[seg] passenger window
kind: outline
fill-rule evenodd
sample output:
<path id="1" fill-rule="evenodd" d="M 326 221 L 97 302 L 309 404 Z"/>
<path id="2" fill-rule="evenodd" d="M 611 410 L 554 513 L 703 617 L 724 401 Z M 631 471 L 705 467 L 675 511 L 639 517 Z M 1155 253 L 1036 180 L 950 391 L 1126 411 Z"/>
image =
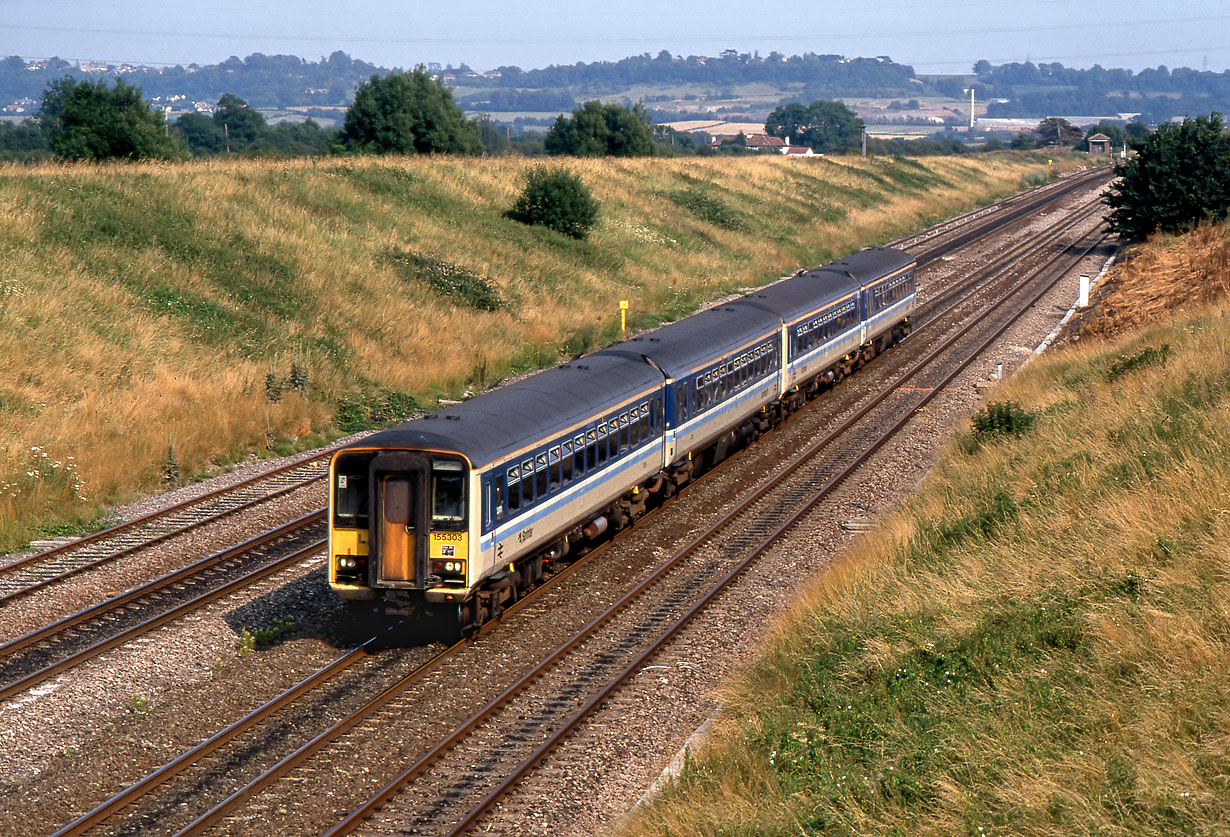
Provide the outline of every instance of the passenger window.
<path id="1" fill-rule="evenodd" d="M 535 492 L 535 471 L 533 458 L 522 461 L 521 469 L 523 503 L 527 505 L 533 502 L 536 497 Z"/>
<path id="2" fill-rule="evenodd" d="M 535 479 L 536 487 L 536 499 L 544 497 L 547 493 L 549 488 L 549 473 L 546 453 L 537 454 L 536 461 Z"/>
<path id="3" fill-rule="evenodd" d="M 586 471 L 585 460 L 585 444 L 584 435 L 578 435 L 572 441 L 570 445 L 573 452 L 572 469 L 573 476 L 580 476 Z"/>
<path id="4" fill-rule="evenodd" d="M 494 493 L 494 516 L 496 520 L 502 519 L 505 514 L 505 489 L 503 476 L 496 476 L 493 481 Z"/>
<path id="5" fill-rule="evenodd" d="M 557 490 L 562 482 L 562 473 L 561 448 L 557 446 L 549 451 L 548 458 L 551 490 Z"/>
<path id="6" fill-rule="evenodd" d="M 508 504 L 511 511 L 517 511 L 521 506 L 521 483 L 519 470 L 516 465 L 507 471 L 508 489 Z"/>
<path id="7" fill-rule="evenodd" d="M 609 453 L 608 438 L 608 428 L 605 422 L 597 428 L 597 447 L 598 461 L 603 464 L 607 461 Z"/>

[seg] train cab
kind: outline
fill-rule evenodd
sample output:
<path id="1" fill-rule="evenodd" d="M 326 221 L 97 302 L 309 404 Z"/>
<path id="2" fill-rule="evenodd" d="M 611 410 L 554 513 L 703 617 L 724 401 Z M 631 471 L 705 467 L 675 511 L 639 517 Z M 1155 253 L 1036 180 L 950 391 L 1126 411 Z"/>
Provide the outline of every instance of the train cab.
<path id="1" fill-rule="evenodd" d="M 433 602 L 462 601 L 469 585 L 469 548 L 471 541 L 469 505 L 471 468 L 465 458 L 455 454 L 407 450 L 366 450 L 350 448 L 335 455 L 331 464 L 330 501 L 330 585 L 343 599 L 355 600 L 375 599 Z"/>

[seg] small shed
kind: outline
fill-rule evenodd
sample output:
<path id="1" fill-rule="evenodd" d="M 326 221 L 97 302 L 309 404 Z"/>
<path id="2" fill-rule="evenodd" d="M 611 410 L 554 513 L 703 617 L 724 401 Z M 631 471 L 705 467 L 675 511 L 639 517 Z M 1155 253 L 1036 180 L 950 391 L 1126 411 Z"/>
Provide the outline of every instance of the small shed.
<path id="1" fill-rule="evenodd" d="M 1097 133 L 1087 138 L 1088 148 L 1088 153 L 1092 155 L 1107 154 L 1111 154 L 1111 146 L 1112 140 L 1106 135 L 1101 133 Z"/>

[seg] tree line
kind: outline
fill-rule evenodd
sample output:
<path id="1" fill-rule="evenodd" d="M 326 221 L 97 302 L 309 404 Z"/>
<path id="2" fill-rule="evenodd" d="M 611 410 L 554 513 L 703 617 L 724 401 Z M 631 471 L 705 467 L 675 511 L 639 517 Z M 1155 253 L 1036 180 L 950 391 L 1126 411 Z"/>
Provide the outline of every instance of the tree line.
<path id="1" fill-rule="evenodd" d="M 149 108 L 140 88 L 119 79 L 110 87 L 102 80 L 79 80 L 68 75 L 47 85 L 36 117 L 22 124 L 0 123 L 0 159 L 25 160 L 54 157 L 67 160 L 140 159 L 152 158 L 173 160 L 224 154 L 299 156 L 330 154 L 447 154 L 520 153 L 584 156 L 638 156 L 671 153 L 663 137 L 656 137 L 647 113 L 637 105 L 631 108 L 592 101 L 575 107 L 571 115 L 561 115 L 542 138 L 519 143 L 484 116 L 467 118 L 448 87 L 421 66 L 411 71 L 376 75 L 359 84 L 341 127 L 326 130 L 313 120 L 270 125 L 262 114 L 237 95 L 228 92 L 219 99 L 212 114 L 187 113 L 170 123 L 162 111 Z M 674 152 L 684 151 L 688 144 L 680 142 Z"/>
<path id="2" fill-rule="evenodd" d="M 744 53 L 728 50 L 717 56 L 677 56 L 665 51 L 620 59 L 525 70 L 509 65 L 481 75 L 466 65 L 427 68 L 464 88 L 457 103 L 472 111 L 502 112 L 567 111 L 578 104 L 578 98 L 618 94 L 635 85 L 702 85 L 717 91 L 748 83 L 775 85 L 783 91 L 782 103 L 855 96 L 916 98 L 936 94 L 959 98 L 972 81 L 980 97 L 994 99 L 988 107 L 991 116 L 1043 116 L 1056 113 L 1099 113 L 1140 112 L 1151 125 L 1187 114 L 1230 109 L 1230 74 L 1162 66 L 1136 71 L 1095 66 L 1087 69 L 1068 68 L 1058 63 L 1009 63 L 998 65 L 979 60 L 968 74 L 917 77 L 912 68 L 886 57 L 848 58 L 839 55 L 806 53 L 799 55 Z M 33 66 L 16 55 L 0 59 L 0 103 L 38 98 L 47 84 L 68 74 L 77 79 L 123 77 L 159 102 L 182 96 L 191 101 L 213 101 L 226 91 L 259 107 L 347 106 L 357 86 L 375 74 L 387 75 L 390 71 L 337 51 L 314 62 L 290 55 L 253 54 L 243 59 L 233 56 L 214 66 L 124 67 L 93 75 L 57 57 Z"/>

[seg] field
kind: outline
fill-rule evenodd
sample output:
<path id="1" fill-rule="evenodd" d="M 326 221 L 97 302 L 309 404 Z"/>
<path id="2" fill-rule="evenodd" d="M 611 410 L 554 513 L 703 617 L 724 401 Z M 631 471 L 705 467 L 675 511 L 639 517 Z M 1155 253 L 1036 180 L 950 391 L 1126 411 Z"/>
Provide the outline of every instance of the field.
<path id="1" fill-rule="evenodd" d="M 619 300 L 631 300 L 631 327 L 645 327 L 686 314 L 705 301 L 877 243 L 1054 175 L 1041 157 L 1003 155 L 993 159 L 653 160 L 569 162 L 602 204 L 600 221 L 589 241 L 579 242 L 505 219 L 527 165 L 523 160 L 357 159 L 0 168 L 0 549 L 12 549 L 41 534 L 80 530 L 112 504 L 186 475 L 205 474 L 240 458 L 319 442 L 324 436 L 392 420 L 616 339 Z"/>
<path id="2" fill-rule="evenodd" d="M 1082 322 L 1080 340 L 1041 359 L 992 395 L 1015 419 L 959 436 L 916 495 L 807 591 L 804 600 L 778 626 L 763 655 L 727 695 L 730 709 L 702 752 L 693 752 L 681 777 L 622 830 L 624 834 L 1224 834 L 1230 802 L 1230 636 L 1226 631 L 1230 581 L 1230 515 L 1230 307 L 1227 303 L 1230 229 L 1212 226 L 1182 239 L 1157 239 L 1120 269 Z"/>

